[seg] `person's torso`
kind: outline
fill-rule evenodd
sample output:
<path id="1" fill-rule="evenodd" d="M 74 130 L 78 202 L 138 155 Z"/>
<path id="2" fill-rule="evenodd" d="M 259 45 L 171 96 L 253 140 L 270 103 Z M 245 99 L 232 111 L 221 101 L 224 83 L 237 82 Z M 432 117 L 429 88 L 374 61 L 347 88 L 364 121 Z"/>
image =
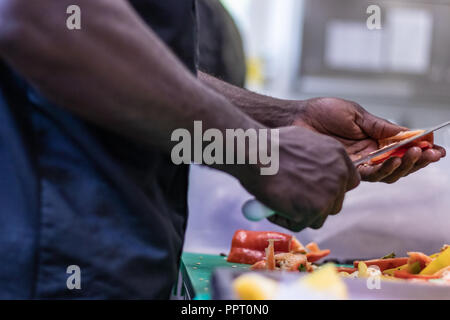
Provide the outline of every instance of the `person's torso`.
<path id="1" fill-rule="evenodd" d="M 157 150 L 144 147 L 85 122 L 49 102 L 18 76 L 3 65 L 0 75 L 0 159 L 2 165 L 0 172 L 0 253 L 4 262 L 0 267 L 0 298 L 167 298 L 178 269 L 178 260 L 181 253 L 187 216 L 187 188 L 188 166 L 173 166 L 169 156 Z M 195 73 L 195 25 L 192 0 L 132 0 L 131 3 L 144 19 L 191 71 Z M 70 265 L 79 266 L 81 273 L 81 289 L 68 290 L 66 282 L 70 275 L 66 271 Z"/>

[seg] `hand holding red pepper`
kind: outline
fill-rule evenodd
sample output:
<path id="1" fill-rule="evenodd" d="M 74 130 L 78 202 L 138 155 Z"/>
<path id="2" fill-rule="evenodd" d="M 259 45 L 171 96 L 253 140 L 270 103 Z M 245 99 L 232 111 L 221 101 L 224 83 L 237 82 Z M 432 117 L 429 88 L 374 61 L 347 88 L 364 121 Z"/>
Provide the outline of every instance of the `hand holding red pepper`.
<path id="1" fill-rule="evenodd" d="M 366 155 L 378 149 L 377 141 L 397 134 L 408 129 L 388 122 L 371 114 L 354 102 L 333 98 L 319 98 L 299 102 L 299 111 L 294 121 L 294 125 L 306 127 L 312 130 L 335 138 L 343 144 L 348 154 L 353 160 Z M 360 166 L 359 170 L 362 180 L 374 182 L 379 181 L 390 183 L 395 182 L 401 178 L 427 166 L 431 163 L 436 162 L 446 155 L 445 149 L 439 146 L 434 146 L 434 148 L 424 151 L 417 147 L 410 148 L 402 158 L 392 158 L 379 165 L 371 166 Z"/>

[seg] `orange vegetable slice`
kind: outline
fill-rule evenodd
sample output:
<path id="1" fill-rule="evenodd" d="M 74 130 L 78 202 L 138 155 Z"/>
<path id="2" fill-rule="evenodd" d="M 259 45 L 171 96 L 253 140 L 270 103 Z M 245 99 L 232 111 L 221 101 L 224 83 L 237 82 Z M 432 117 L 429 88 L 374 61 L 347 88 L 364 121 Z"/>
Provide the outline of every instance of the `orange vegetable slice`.
<path id="1" fill-rule="evenodd" d="M 410 148 L 415 146 L 419 147 L 423 150 L 426 150 L 434 146 L 434 137 L 433 133 L 431 133 L 405 146 L 400 147 L 396 149 L 388 151 L 374 158 L 370 162 L 370 164 L 375 165 L 379 164 L 385 161 L 390 158 L 395 157 L 402 158 L 408 150 Z M 391 145 L 424 133 L 425 130 L 416 130 L 414 131 L 407 131 L 401 132 L 395 136 L 379 140 L 378 145 L 380 149 L 385 148 Z"/>
<path id="2" fill-rule="evenodd" d="M 397 268 L 406 264 L 407 264 L 409 258 L 407 257 L 399 257 L 401 258 L 380 259 L 378 259 L 363 261 L 367 266 L 376 265 L 379 267 L 382 272 L 385 270 L 390 269 Z M 359 263 L 359 261 L 354 261 L 354 267 L 357 268 Z"/>

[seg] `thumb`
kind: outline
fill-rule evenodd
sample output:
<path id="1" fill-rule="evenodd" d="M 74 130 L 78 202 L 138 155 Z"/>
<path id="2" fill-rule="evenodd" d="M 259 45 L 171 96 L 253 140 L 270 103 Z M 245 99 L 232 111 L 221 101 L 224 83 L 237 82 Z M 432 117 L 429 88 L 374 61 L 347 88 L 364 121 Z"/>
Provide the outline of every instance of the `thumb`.
<path id="1" fill-rule="evenodd" d="M 387 138 L 395 135 L 402 131 L 410 130 L 408 128 L 394 124 L 386 120 L 373 115 L 370 113 L 364 110 L 362 117 L 358 119 L 359 124 L 357 123 L 360 127 L 367 135 L 369 137 L 377 140 Z"/>

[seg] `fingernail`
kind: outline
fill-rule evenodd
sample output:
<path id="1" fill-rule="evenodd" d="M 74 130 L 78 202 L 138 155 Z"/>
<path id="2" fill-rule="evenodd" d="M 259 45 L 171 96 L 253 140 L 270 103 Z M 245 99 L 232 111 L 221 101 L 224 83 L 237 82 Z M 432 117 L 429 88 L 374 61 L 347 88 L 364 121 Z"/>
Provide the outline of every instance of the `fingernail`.
<path id="1" fill-rule="evenodd" d="M 442 153 L 440 151 L 432 149 L 430 149 L 430 153 L 431 152 L 433 157 L 436 156 L 437 156 L 441 157 L 442 155 Z"/>

